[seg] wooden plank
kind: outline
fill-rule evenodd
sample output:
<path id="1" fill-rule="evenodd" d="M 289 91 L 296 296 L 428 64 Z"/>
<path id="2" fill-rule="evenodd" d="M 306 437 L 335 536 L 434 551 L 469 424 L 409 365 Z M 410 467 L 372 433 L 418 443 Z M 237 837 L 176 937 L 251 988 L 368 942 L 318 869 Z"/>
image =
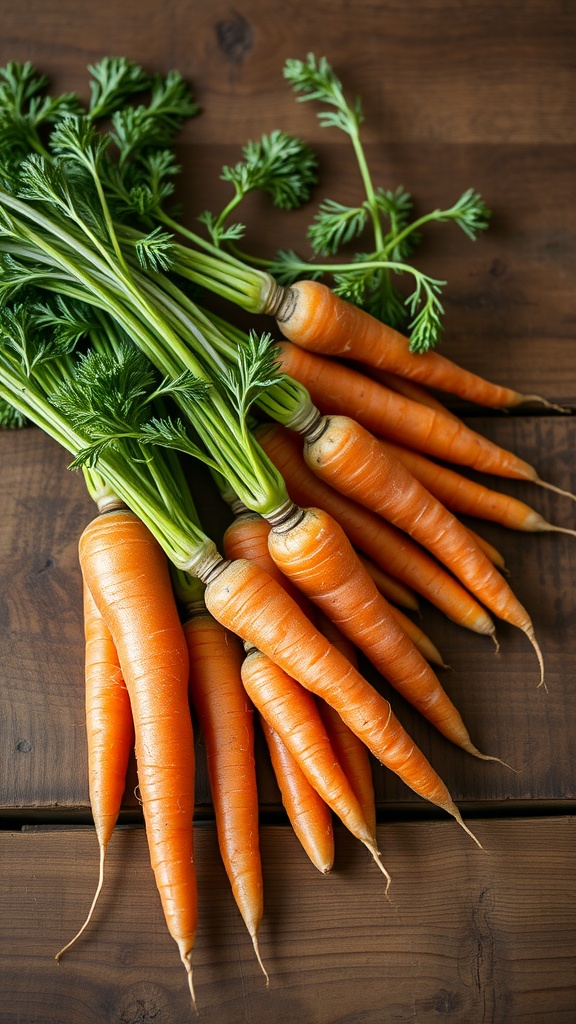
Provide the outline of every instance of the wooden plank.
<path id="1" fill-rule="evenodd" d="M 576 901 L 575 824 L 572 818 L 478 821 L 475 826 L 486 852 L 479 851 L 455 825 L 434 823 L 384 825 L 378 838 L 394 879 L 390 902 L 384 896 L 382 878 L 364 849 L 343 831 L 337 834 L 337 861 L 333 874 L 324 878 L 308 864 L 292 833 L 282 827 L 261 829 L 267 910 L 260 935 L 262 953 L 271 977 L 267 991 L 247 935 L 232 900 L 218 856 L 213 826 L 197 829 L 200 920 L 195 949 L 195 984 L 201 1019 L 208 1022 L 292 1024 L 297 1019 L 313 1024 L 418 1020 L 425 1024 L 444 1018 L 459 1024 L 572 1024 L 576 1013 Z M 185 978 L 175 945 L 166 931 L 149 866 L 143 830 L 119 830 L 110 845 L 107 883 L 90 930 L 57 967 L 52 954 L 73 935 L 90 901 L 98 864 L 92 830 L 52 831 L 0 834 L 1 887 L 0 976 L 3 994 L 0 1022 L 79 1024 L 153 1020 L 158 1024 L 191 1019 Z"/>
<path id="2" fill-rule="evenodd" d="M 82 675 L 83 647 L 77 541 L 93 511 L 80 476 L 67 472 L 67 455 L 35 429 L 0 435 L 0 460 L 3 476 L 3 525 L 0 534 L 0 557 L 3 569 L 0 585 L 0 805 L 5 813 L 38 811 L 60 813 L 87 810 Z M 497 656 L 491 642 L 456 626 L 423 602 L 421 624 L 438 645 L 452 671 L 441 673 L 442 681 L 459 708 L 478 747 L 511 763 L 518 772 L 474 760 L 431 731 L 366 664 L 365 671 L 392 701 L 399 716 L 450 787 L 455 797 L 466 805 L 492 805 L 507 801 L 576 800 L 576 737 L 568 725 L 576 711 L 571 669 L 576 660 L 575 609 L 576 538 L 561 534 L 526 535 L 475 522 L 475 526 L 503 551 L 507 561 L 513 586 L 532 615 L 545 658 L 548 693 L 538 689 L 538 667 L 530 644 L 518 630 L 499 625 L 500 652 Z M 563 488 L 576 489 L 572 434 L 575 421 L 553 417 L 521 417 L 475 421 L 488 435 L 537 464 L 541 475 Z M 562 525 L 575 525 L 574 504 L 567 499 L 527 484 L 500 482 L 501 489 L 531 502 L 544 516 Z M 423 813 L 426 806 L 390 773 L 374 766 L 378 800 L 384 808 L 404 806 Z M 261 805 L 271 810 L 279 804 L 264 746 L 259 744 Z M 216 540 L 228 516 L 204 488 L 201 498 Z M 198 803 L 200 811 L 209 801 L 202 741 L 198 739 Z M 132 779 L 127 796 L 127 807 L 135 808 Z"/>

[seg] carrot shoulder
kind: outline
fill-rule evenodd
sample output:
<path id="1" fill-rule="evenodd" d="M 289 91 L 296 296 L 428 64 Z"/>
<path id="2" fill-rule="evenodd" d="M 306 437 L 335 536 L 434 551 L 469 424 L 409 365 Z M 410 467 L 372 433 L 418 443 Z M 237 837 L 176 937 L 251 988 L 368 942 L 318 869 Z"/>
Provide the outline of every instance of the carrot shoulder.
<path id="1" fill-rule="evenodd" d="M 194 744 L 188 693 L 188 652 L 174 597 L 166 556 L 142 522 L 128 510 L 115 510 L 99 516 L 84 530 L 79 543 L 80 562 L 86 583 L 113 639 L 130 699 L 134 723 L 138 780 L 152 866 L 169 931 L 177 944 L 186 970 L 193 999 L 191 958 L 197 924 L 197 896 L 193 836 L 194 788 Z"/>

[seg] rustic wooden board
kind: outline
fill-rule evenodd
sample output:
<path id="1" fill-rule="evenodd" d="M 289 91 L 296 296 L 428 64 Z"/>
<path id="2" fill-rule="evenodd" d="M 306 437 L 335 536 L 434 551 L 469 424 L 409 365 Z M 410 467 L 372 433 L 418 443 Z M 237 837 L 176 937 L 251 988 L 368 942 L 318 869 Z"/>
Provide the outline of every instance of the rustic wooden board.
<path id="1" fill-rule="evenodd" d="M 5 814 L 38 811 L 58 813 L 87 810 L 86 753 L 83 720 L 83 640 L 77 544 L 81 531 L 94 514 L 81 477 L 66 470 L 67 455 L 35 429 L 0 435 L 0 460 L 3 470 L 3 528 L 0 532 L 0 555 L 3 571 L 0 587 L 0 718 L 3 740 L 0 746 L 0 804 Z M 440 673 L 445 686 L 458 706 L 479 748 L 508 760 L 518 772 L 474 760 L 436 734 L 365 664 L 365 671 L 393 702 L 397 713 L 460 801 L 467 805 L 491 806 L 502 801 L 551 801 L 576 799 L 576 752 L 574 732 L 564 726 L 576 712 L 571 670 L 576 658 L 575 612 L 576 537 L 559 534 L 526 535 L 474 522 L 506 557 L 514 589 L 532 614 L 545 657 L 548 693 L 538 689 L 537 663 L 530 644 L 518 630 L 499 625 L 500 654 L 490 641 L 457 627 L 429 605 L 422 604 L 422 624 L 439 647 L 452 671 Z M 576 475 L 572 456 L 574 420 L 558 417 L 475 420 L 475 426 L 537 464 L 541 475 L 563 488 L 576 488 Z M 576 524 L 576 505 L 567 499 L 524 483 L 500 482 L 499 487 L 532 503 L 547 519 L 573 528 Z M 378 801 L 387 808 L 405 805 L 417 811 L 426 809 L 399 780 L 375 765 Z M 260 751 L 262 806 L 272 809 L 279 802 L 263 747 Z M 217 536 L 229 517 L 202 489 L 202 501 Z M 201 738 L 198 742 L 198 803 L 200 812 L 209 800 Z M 135 807 L 131 780 L 126 807 Z"/>
<path id="2" fill-rule="evenodd" d="M 431 823 L 389 825 L 379 828 L 379 841 L 394 879 L 390 902 L 384 898 L 383 879 L 364 849 L 343 831 L 337 834 L 337 861 L 333 874 L 324 878 L 309 865 L 292 834 L 282 827 L 261 830 L 267 908 L 260 935 L 262 954 L 271 978 L 267 991 L 220 865 L 212 825 L 197 829 L 200 922 L 195 948 L 195 982 L 200 1018 L 210 1024 L 271 1024 L 406 1021 L 431 1024 L 441 1018 L 460 1024 L 572 1024 L 576 1014 L 576 897 L 575 826 L 573 818 L 479 821 L 475 828 L 487 851 L 479 851 L 455 825 Z M 5 833 L 0 836 L 1 887 L 0 982 L 3 993 L 0 1021 L 81 1024 L 146 1021 L 174 1024 L 191 1019 L 186 983 L 176 948 L 166 931 L 148 863 L 144 832 L 134 828 L 118 832 L 110 845 L 108 881 L 90 931 L 57 967 L 53 953 L 73 935 L 91 898 L 98 863 L 92 830 Z"/>

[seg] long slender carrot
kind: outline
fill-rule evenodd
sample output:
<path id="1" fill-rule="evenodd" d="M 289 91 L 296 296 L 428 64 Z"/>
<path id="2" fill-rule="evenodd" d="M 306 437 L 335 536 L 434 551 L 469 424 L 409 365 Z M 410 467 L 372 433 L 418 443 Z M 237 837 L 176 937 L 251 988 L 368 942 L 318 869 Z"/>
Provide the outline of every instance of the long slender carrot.
<path id="1" fill-rule="evenodd" d="M 109 630 L 97 607 L 87 586 L 83 582 L 83 606 L 85 645 L 85 696 L 89 791 L 90 805 L 100 852 L 98 884 L 87 917 L 78 932 L 55 956 L 58 961 L 85 930 L 90 922 L 104 882 L 105 855 L 120 811 L 125 788 L 128 763 L 134 744 L 134 729 L 129 697 L 120 667 L 117 652 Z"/>
<path id="2" fill-rule="evenodd" d="M 335 754 L 351 785 L 361 807 L 366 822 L 376 845 L 376 808 L 371 759 L 367 748 L 343 720 L 338 712 L 323 700 L 318 699 L 318 710 Z M 340 650 L 354 667 L 359 668 L 355 648 L 328 617 L 320 613 L 318 619 L 319 628 L 331 643 Z"/>
<path id="3" fill-rule="evenodd" d="M 329 703 L 382 763 L 397 773 L 414 792 L 448 812 L 469 832 L 446 786 L 392 712 L 390 705 L 313 625 L 298 605 L 270 575 L 253 561 L 240 559 L 235 561 L 215 560 L 201 570 L 206 587 L 205 596 L 206 605 L 215 617 L 244 640 L 263 652 L 290 677 Z"/>
<path id="4" fill-rule="evenodd" d="M 283 308 L 277 316 L 277 322 L 284 336 L 302 348 L 332 356 L 339 356 L 389 371 L 479 404 L 497 408 L 509 408 L 531 401 L 550 406 L 544 398 L 536 395 L 524 395 L 512 389 L 498 385 L 466 370 L 434 351 L 423 353 L 410 352 L 408 339 L 401 334 L 340 297 L 321 282 L 308 280 L 295 283 L 288 291 Z"/>
<path id="5" fill-rule="evenodd" d="M 390 611 L 389 605 L 363 567 L 341 528 L 323 509 L 308 509 L 295 515 L 293 519 L 272 528 L 268 541 L 271 554 L 278 566 L 336 625 L 343 634 L 362 651 L 392 686 L 449 740 L 476 756 L 483 757 L 472 742 L 459 713 L 444 690 L 430 665 L 416 648 Z"/>
<path id="6" fill-rule="evenodd" d="M 84 531 L 79 542 L 80 565 L 86 582 L 114 641 L 130 698 L 134 723 L 138 778 L 151 861 L 169 932 L 177 943 L 194 1002 L 191 958 L 197 924 L 197 896 L 193 839 L 194 783 L 194 743 L 188 693 L 188 657 L 186 643 L 175 602 L 166 556 L 144 524 L 129 510 L 113 510 L 95 518 Z"/>
<path id="7" fill-rule="evenodd" d="M 412 476 L 403 464 L 393 456 L 367 431 L 349 417 L 328 417 L 314 439 L 307 440 L 304 449 L 305 460 L 324 479 L 340 488 L 351 497 L 370 508 L 410 534 L 449 568 L 492 613 L 523 631 L 530 640 L 538 657 L 543 683 L 543 662 L 530 617 L 502 576 L 474 540 L 468 530 Z"/>
<path id="8" fill-rule="evenodd" d="M 436 410 L 446 415 L 458 418 L 454 412 L 446 406 L 434 395 L 428 389 L 409 378 L 364 364 L 351 364 L 353 368 L 370 377 L 379 381 L 391 390 L 397 392 L 407 398 Z"/>
<path id="9" fill-rule="evenodd" d="M 337 761 L 313 696 L 266 655 L 252 646 L 248 651 L 242 667 L 242 678 L 248 695 L 273 730 L 279 735 L 312 786 L 353 835 L 365 845 L 384 874 L 389 885 L 390 877 L 380 859 L 373 835 L 364 818 L 361 806 L 347 777 Z"/>
<path id="10" fill-rule="evenodd" d="M 383 445 L 402 462 L 423 485 L 448 508 L 455 513 L 492 521 L 510 529 L 529 532 L 557 532 L 575 534 L 575 530 L 550 524 L 534 509 L 519 499 L 495 490 L 467 477 L 447 466 L 439 464 L 419 453 L 386 439 L 381 439 Z"/>
<path id="11" fill-rule="evenodd" d="M 326 874 L 332 869 L 334 861 L 334 835 L 331 810 L 308 780 L 297 761 L 278 734 L 268 723 L 264 717 L 260 715 L 260 721 L 283 804 L 294 832 L 311 861 L 321 873 Z"/>
<path id="12" fill-rule="evenodd" d="M 291 498 L 302 507 L 314 506 L 324 508 L 340 524 L 355 547 L 366 554 L 378 565 L 398 578 L 441 610 L 448 617 L 462 626 L 484 635 L 494 636 L 495 627 L 487 612 L 458 581 L 404 532 L 395 528 L 364 506 L 350 499 L 328 484 L 307 466 L 303 456 L 303 440 L 278 424 L 266 423 L 256 427 L 255 433 L 260 444 L 283 475 Z"/>
<path id="13" fill-rule="evenodd" d="M 191 609 L 183 624 L 190 662 L 189 680 L 191 701 L 197 715 L 206 750 L 207 764 L 220 851 L 236 902 L 252 940 L 257 959 L 268 982 L 268 976 L 261 959 L 258 942 L 258 931 L 263 915 L 263 884 L 259 837 L 259 809 L 255 766 L 253 710 L 242 684 L 241 667 L 244 655 L 242 645 L 236 636 L 228 631 L 203 608 Z"/>
<path id="14" fill-rule="evenodd" d="M 314 405 L 324 414 L 350 416 L 373 433 L 446 461 L 505 478 L 525 480 L 544 488 L 573 497 L 571 494 L 541 479 L 533 467 L 514 453 L 494 443 L 455 417 L 413 401 L 337 361 L 308 352 L 285 341 L 278 346 L 278 362 L 282 370 L 305 386 Z"/>

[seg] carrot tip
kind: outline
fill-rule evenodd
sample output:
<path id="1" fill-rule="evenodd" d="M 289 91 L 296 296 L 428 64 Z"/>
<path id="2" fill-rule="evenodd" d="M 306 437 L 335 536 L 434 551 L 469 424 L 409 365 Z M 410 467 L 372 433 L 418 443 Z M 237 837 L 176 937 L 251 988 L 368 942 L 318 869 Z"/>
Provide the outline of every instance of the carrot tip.
<path id="1" fill-rule="evenodd" d="M 543 687 L 546 693 L 548 689 L 544 677 L 544 665 L 543 656 L 539 645 L 536 639 L 532 625 L 530 624 L 523 630 L 530 641 L 536 653 L 540 669 L 540 680 L 537 687 Z"/>
<path id="2" fill-rule="evenodd" d="M 256 932 L 250 932 L 254 950 L 258 963 L 264 975 L 265 979 L 266 988 L 268 988 L 270 983 L 269 977 L 268 973 L 265 968 L 260 954 L 258 940 Z"/>
<path id="3" fill-rule="evenodd" d="M 482 844 L 463 820 L 459 810 L 453 802 L 450 802 L 442 805 L 443 807 L 456 821 L 472 839 L 480 849 L 483 849 Z"/>
<path id="4" fill-rule="evenodd" d="M 563 489 L 546 481 L 544 481 L 538 477 L 535 477 L 533 481 L 536 484 L 541 487 L 563 496 L 567 497 L 576 502 L 576 495 L 572 492 Z"/>
<path id="5" fill-rule="evenodd" d="M 192 961 L 191 963 L 192 952 L 189 939 L 181 939 L 177 941 L 182 961 L 185 967 L 187 974 L 189 988 L 193 1006 L 196 1016 L 199 1016 L 199 1011 L 196 1000 L 193 983 Z"/>
<path id="6" fill-rule="evenodd" d="M 388 893 L 392 879 L 390 875 L 381 860 L 379 852 L 373 843 L 365 840 L 365 844 L 372 855 L 374 860 L 386 878 L 386 884 L 385 895 L 388 896 Z"/>
<path id="7" fill-rule="evenodd" d="M 61 958 L 79 938 L 88 926 L 90 922 L 98 899 L 103 886 L 104 878 L 104 865 L 106 849 L 105 845 L 100 845 L 99 874 L 97 887 L 87 916 L 83 924 L 76 934 L 55 956 L 55 960 L 59 963 Z"/>
<path id="8" fill-rule="evenodd" d="M 477 758 L 483 760 L 497 763 L 518 774 L 518 770 L 500 758 L 496 756 L 484 754 L 471 744 L 469 747 L 463 748 Z"/>

